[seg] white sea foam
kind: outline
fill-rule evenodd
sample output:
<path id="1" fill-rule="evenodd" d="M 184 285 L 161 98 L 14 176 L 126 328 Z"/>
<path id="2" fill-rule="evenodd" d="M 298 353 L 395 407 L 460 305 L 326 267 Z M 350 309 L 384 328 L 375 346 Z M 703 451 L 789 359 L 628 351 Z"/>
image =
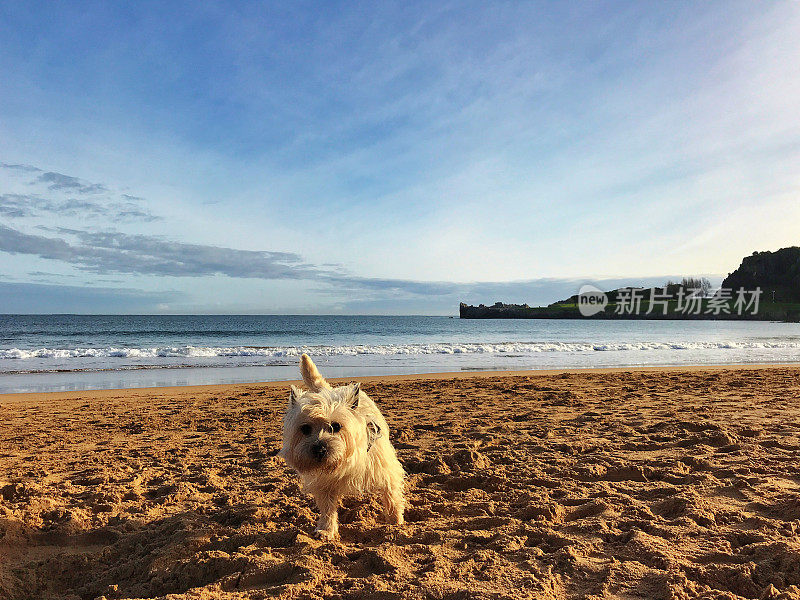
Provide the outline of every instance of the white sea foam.
<path id="1" fill-rule="evenodd" d="M 513 342 L 491 343 L 440 343 L 372 345 L 256 347 L 241 346 L 231 347 L 186 346 L 172 347 L 126 348 L 115 347 L 58 349 L 54 348 L 25 349 L 13 348 L 0 350 L 0 359 L 49 359 L 112 358 L 135 359 L 237 357 L 264 357 L 269 358 L 296 357 L 303 353 L 315 356 L 400 355 L 495 354 L 517 354 L 551 352 L 576 352 L 580 353 L 637 351 L 771 349 L 800 350 L 800 342 L 788 341 L 771 341 L 745 342 L 727 341 L 705 342 L 638 342 L 597 344 L 572 342 Z"/>

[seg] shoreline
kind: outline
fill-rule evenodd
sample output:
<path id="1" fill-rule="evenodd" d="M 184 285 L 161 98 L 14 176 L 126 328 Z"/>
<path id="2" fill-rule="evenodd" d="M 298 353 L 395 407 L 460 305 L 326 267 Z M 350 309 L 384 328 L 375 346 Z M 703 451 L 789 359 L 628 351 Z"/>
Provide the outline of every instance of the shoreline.
<path id="1" fill-rule="evenodd" d="M 328 377 L 330 383 L 341 384 L 357 381 L 362 382 L 388 383 L 412 381 L 429 381 L 513 377 L 550 377 L 565 374 L 611 374 L 627 372 L 645 373 L 723 371 L 740 370 L 787 369 L 800 370 L 800 361 L 787 363 L 770 363 L 662 366 L 605 367 L 516 370 L 485 370 L 386 375 L 372 375 L 356 377 Z M 123 396 L 129 397 L 161 395 L 167 394 L 180 395 L 199 393 L 224 393 L 231 390 L 244 391 L 255 389 L 287 388 L 291 385 L 304 385 L 301 379 L 290 380 L 174 386 L 117 388 L 61 391 L 0 393 L 0 402 L 31 402 L 84 399 L 88 396 L 98 399 Z"/>

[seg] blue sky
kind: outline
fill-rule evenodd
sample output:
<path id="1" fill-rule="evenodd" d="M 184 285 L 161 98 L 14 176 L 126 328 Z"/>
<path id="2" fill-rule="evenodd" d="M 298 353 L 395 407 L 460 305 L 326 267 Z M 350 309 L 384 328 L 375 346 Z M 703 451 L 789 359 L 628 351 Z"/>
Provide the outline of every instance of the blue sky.
<path id="1" fill-rule="evenodd" d="M 800 244 L 800 2 L 724 2 L 182 3 L 1 3 L 0 17 L 0 312 L 35 311 L 105 312 L 352 313 L 456 313 L 458 301 L 547 303 L 572 294 L 586 280 L 608 288 L 625 283 L 655 283 L 681 275 L 725 276 L 750 252 Z"/>

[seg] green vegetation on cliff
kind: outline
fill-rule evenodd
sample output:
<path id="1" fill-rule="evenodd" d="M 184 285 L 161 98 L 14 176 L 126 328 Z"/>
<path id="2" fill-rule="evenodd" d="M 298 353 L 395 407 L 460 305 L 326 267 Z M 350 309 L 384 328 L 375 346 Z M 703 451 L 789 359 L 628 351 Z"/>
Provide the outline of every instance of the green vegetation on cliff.
<path id="1" fill-rule="evenodd" d="M 750 256 L 744 258 L 740 266 L 723 281 L 722 288 L 737 289 L 741 287 L 745 289 L 754 289 L 759 286 L 764 292 L 764 298 L 778 302 L 796 303 L 800 302 L 800 247 L 794 246 L 780 249 L 774 252 L 755 252 Z"/>
<path id="2" fill-rule="evenodd" d="M 497 303 L 490 306 L 460 304 L 460 318 L 508 318 L 547 319 L 560 318 L 722 320 L 759 320 L 800 322 L 800 247 L 787 247 L 774 252 L 756 252 L 744 259 L 738 269 L 726 277 L 718 291 L 712 295 L 710 283 L 704 278 L 684 278 L 680 283 L 668 282 L 661 288 L 622 288 L 605 292 L 608 301 L 603 310 L 587 317 L 579 312 L 577 295 L 544 307 Z M 757 300 L 757 307 L 744 305 L 753 299 L 751 293 L 760 289 L 761 293 Z M 743 297 L 739 290 L 747 291 Z"/>

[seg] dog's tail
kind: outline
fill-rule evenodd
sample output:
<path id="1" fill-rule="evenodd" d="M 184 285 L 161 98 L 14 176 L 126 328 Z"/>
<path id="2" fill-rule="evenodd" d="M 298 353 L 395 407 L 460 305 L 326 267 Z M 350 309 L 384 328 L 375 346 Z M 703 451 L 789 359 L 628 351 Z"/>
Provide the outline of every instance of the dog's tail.
<path id="1" fill-rule="evenodd" d="M 301 361 L 300 368 L 303 380 L 308 388 L 312 391 L 318 391 L 325 388 L 330 388 L 330 385 L 319 372 L 311 359 L 306 353 L 301 356 Z"/>

